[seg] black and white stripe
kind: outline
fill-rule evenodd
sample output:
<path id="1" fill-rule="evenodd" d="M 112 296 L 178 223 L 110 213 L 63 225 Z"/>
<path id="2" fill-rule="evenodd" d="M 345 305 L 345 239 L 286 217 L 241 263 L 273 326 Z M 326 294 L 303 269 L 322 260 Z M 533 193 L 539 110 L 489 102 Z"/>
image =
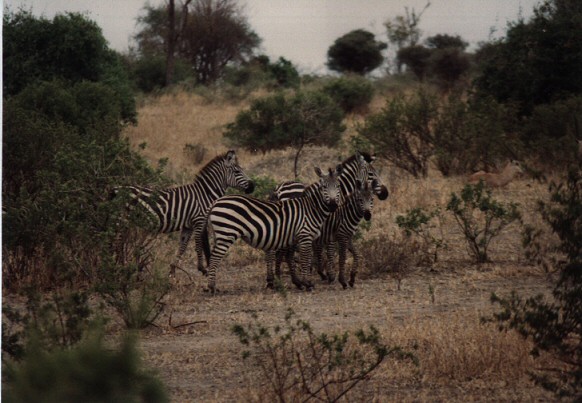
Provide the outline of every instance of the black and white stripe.
<path id="1" fill-rule="evenodd" d="M 355 154 L 342 162 L 342 173 L 339 178 L 341 191 L 341 203 L 343 203 L 345 198 L 356 190 L 356 183 L 368 182 L 372 187 L 373 193 L 381 200 L 385 200 L 388 196 L 388 190 L 381 180 L 374 166 L 372 165 L 376 157 L 367 153 L 356 152 Z M 298 182 L 289 181 L 281 184 L 276 187 L 271 196 L 271 200 L 283 200 L 300 196 L 301 192 L 305 185 Z M 277 277 L 281 278 L 281 264 L 284 258 L 288 265 L 291 272 L 294 270 L 294 249 L 291 247 L 274 252 L 267 252 L 267 265 L 269 267 L 271 258 L 275 260 L 275 273 Z M 273 279 L 267 276 L 267 286 L 273 288 Z"/>
<path id="2" fill-rule="evenodd" d="M 335 255 L 335 247 L 337 242 L 339 249 L 339 281 L 343 288 L 347 288 L 347 283 L 345 279 L 345 271 L 346 251 L 351 250 L 354 260 L 350 275 L 349 286 L 354 287 L 355 277 L 359 268 L 360 255 L 353 243 L 353 239 L 359 224 L 362 219 L 369 221 L 371 217 L 371 210 L 373 206 L 373 184 L 366 183 L 358 183 L 353 193 L 349 195 L 343 204 L 325 220 L 320 236 L 314 244 L 314 258 L 317 271 L 323 279 L 327 279 L 331 284 L 335 279 L 334 259 Z M 323 269 L 322 251 L 326 249 L 327 263 L 327 274 Z"/>
<path id="3" fill-rule="evenodd" d="M 194 237 L 199 270 L 205 273 L 203 258 L 203 240 L 201 236 L 206 224 L 207 213 L 214 202 L 225 194 L 226 188 L 233 187 L 251 194 L 254 189 L 254 184 L 239 165 L 235 151 L 231 150 L 226 153 L 216 157 L 201 169 L 192 183 L 185 185 L 162 190 L 156 190 L 136 186 L 118 187 L 117 192 L 125 191 L 129 193 L 130 205 L 135 207 L 140 206 L 148 212 L 156 231 L 163 233 L 181 231 L 179 250 L 175 261 L 171 266 L 171 275 L 173 275 L 176 267 L 180 267 L 182 257 L 192 236 Z"/>
<path id="4" fill-rule="evenodd" d="M 267 251 L 273 251 L 294 245 L 299 249 L 301 265 L 301 275 L 292 274 L 292 280 L 298 288 L 312 289 L 314 284 L 306 278 L 311 266 L 313 250 L 313 242 L 320 234 L 321 227 L 326 217 L 337 209 L 340 195 L 338 177 L 342 170 L 341 164 L 334 170 L 330 169 L 326 175 L 318 167 L 315 170 L 320 180 L 306 188 L 301 197 L 278 202 L 272 202 L 239 195 L 225 196 L 216 201 L 208 214 L 208 228 L 214 235 L 214 246 L 211 253 L 208 269 L 208 290 L 214 293 L 216 282 L 216 269 L 231 246 L 238 239 L 242 239 L 251 246 Z M 270 270 L 272 277 L 272 264 Z"/>

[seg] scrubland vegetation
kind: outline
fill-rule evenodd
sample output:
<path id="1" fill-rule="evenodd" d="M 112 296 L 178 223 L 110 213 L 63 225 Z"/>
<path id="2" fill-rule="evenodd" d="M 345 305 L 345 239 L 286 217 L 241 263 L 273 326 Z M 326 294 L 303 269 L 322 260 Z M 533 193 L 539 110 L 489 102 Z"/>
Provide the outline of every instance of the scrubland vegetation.
<path id="1" fill-rule="evenodd" d="M 149 7 L 138 54 L 119 55 L 108 49 L 97 25 L 74 13 L 47 21 L 23 12 L 5 14 L 3 36 L 5 56 L 3 143 L 3 310 L 2 343 L 3 399 L 28 402 L 42 396 L 55 400 L 140 401 L 322 401 L 523 400 L 580 399 L 582 380 L 581 320 L 582 316 L 582 173 L 577 141 L 582 137 L 581 43 L 580 7 L 576 2 L 550 1 L 540 4 L 532 20 L 511 23 L 506 37 L 467 54 L 463 40 L 445 35 L 429 38 L 424 45 L 414 35 L 399 44 L 398 69 L 378 79 L 355 74 L 369 71 L 335 56 L 345 51 L 342 36 L 333 45 L 329 64 L 343 76 L 316 77 L 300 74 L 290 61 L 253 55 L 254 33 L 242 23 L 249 39 L 242 45 L 242 62 L 225 64 L 223 71 L 207 71 L 200 64 L 193 77 L 184 66 L 198 58 L 178 50 L 169 77 L 156 36 L 156 9 Z M 313 181 L 313 166 L 332 167 L 358 150 L 375 152 L 379 159 L 374 164 L 391 194 L 386 201 L 375 200 L 371 223 L 362 224 L 356 236 L 363 258 L 355 289 L 344 290 L 337 284 L 318 284 L 310 294 L 293 289 L 286 272 L 276 291 L 265 289 L 266 267 L 263 253 L 241 244 L 234 246 L 217 273 L 223 292 L 213 297 L 201 292 L 206 280 L 194 267 L 194 250 L 188 250 L 188 265 L 171 282 L 167 276 L 180 234 L 158 235 L 144 228 L 143 215 L 124 217 L 126 200 L 108 197 L 115 186 L 131 184 L 160 188 L 190 182 L 210 159 L 235 146 L 240 163 L 256 183 L 255 197 L 266 197 L 276 183 L 297 178 L 307 183 Z M 475 171 L 499 172 L 511 159 L 519 160 L 524 171 L 502 187 L 467 183 Z M 60 53 L 58 34 L 72 32 L 75 51 Z M 404 17 L 386 23 L 390 44 L 396 43 L 394 24 L 406 24 Z M 371 61 L 385 47 L 371 37 Z M 445 75 L 452 62 L 462 73 Z M 190 52 L 197 46 L 191 31 Z"/>

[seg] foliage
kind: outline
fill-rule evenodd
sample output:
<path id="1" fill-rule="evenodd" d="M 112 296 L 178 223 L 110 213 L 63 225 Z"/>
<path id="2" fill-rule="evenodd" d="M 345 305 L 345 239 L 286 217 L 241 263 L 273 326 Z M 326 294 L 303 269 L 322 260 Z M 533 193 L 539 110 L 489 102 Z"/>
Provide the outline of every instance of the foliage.
<path id="1" fill-rule="evenodd" d="M 424 247 L 421 249 L 428 251 L 432 248 L 432 253 L 427 253 L 428 256 L 427 263 L 431 265 L 437 262 L 438 258 L 438 253 L 440 249 L 446 247 L 442 230 L 442 226 L 440 224 L 441 212 L 438 207 L 431 211 L 426 211 L 419 207 L 407 211 L 406 215 L 398 215 L 396 218 L 396 223 L 405 233 L 409 237 L 413 234 L 422 240 Z M 435 218 L 439 220 L 438 228 L 440 231 L 440 235 L 435 235 L 434 231 L 438 227 L 430 222 Z"/>
<path id="2" fill-rule="evenodd" d="M 176 37 L 176 55 L 178 59 L 188 61 L 195 74 L 197 82 L 204 84 L 213 83 L 223 76 L 226 66 L 231 63 L 239 63 L 249 59 L 260 42 L 260 38 L 250 27 L 241 7 L 233 0 L 195 0 L 187 3 L 177 13 L 175 25 Z M 140 16 L 138 20 L 140 30 L 135 38 L 140 56 L 146 58 L 153 56 L 162 57 L 167 57 L 167 45 L 169 38 L 169 15 L 167 6 L 163 4 L 157 7 L 149 5 L 144 6 L 144 15 Z"/>
<path id="3" fill-rule="evenodd" d="M 327 56 L 327 65 L 331 70 L 344 73 L 349 72 L 364 75 L 374 70 L 382 64 L 383 60 L 382 52 L 387 46 L 386 44 L 375 40 L 374 34 L 364 30 L 358 29 L 350 32 L 335 40 L 334 44 L 328 49 Z"/>
<path id="4" fill-rule="evenodd" d="M 407 6 L 405 9 L 405 15 L 398 15 L 391 20 L 387 20 L 384 24 L 389 41 L 396 49 L 396 54 L 398 54 L 400 50 L 406 47 L 413 47 L 417 45 L 421 36 L 421 31 L 419 27 L 421 17 L 425 10 L 430 6 L 430 2 L 427 3 L 420 13 L 416 13 L 414 7 L 410 12 Z M 402 64 L 399 57 L 396 56 L 397 72 L 401 73 Z"/>
<path id="5" fill-rule="evenodd" d="M 429 61 L 432 53 L 431 50 L 421 45 L 416 45 L 412 46 L 404 47 L 398 50 L 397 54 L 398 66 L 403 64 L 410 68 L 419 81 L 423 81 L 429 70 Z"/>
<path id="6" fill-rule="evenodd" d="M 432 52 L 430 59 L 430 73 L 436 80 L 439 85 L 443 90 L 448 91 L 453 88 L 454 84 L 470 69 L 470 61 L 468 56 L 461 50 L 455 47 L 452 48 L 437 49 Z"/>
<path id="7" fill-rule="evenodd" d="M 88 81 L 94 83 L 98 82 L 108 87 L 113 92 L 115 101 L 121 104 L 120 121 L 135 122 L 136 116 L 135 105 L 129 82 L 118 55 L 107 47 L 107 43 L 99 27 L 83 15 L 75 13 L 59 14 L 51 20 L 33 17 L 29 11 L 20 10 L 16 13 L 6 12 L 3 19 L 3 66 L 4 76 L 3 85 L 5 98 L 9 98 L 21 92 L 28 86 L 40 81 L 58 80 L 73 84 Z"/>
<path id="8" fill-rule="evenodd" d="M 261 378 L 266 385 L 267 400 L 283 402 L 315 399 L 328 402 L 334 402 L 344 397 L 360 383 L 367 380 L 385 359 L 393 357 L 401 360 L 408 359 L 416 364 L 416 358 L 410 353 L 406 352 L 399 347 L 390 347 L 383 344 L 378 330 L 371 326 L 369 333 L 361 329 L 355 332 L 356 342 L 352 342 L 348 332 L 338 335 L 316 334 L 309 323 L 300 319 L 296 319 L 293 311 L 289 309 L 285 317 L 284 325 L 267 328 L 254 317 L 255 322 L 245 326 L 235 325 L 232 330 L 243 346 L 251 350 L 243 352 L 243 359 L 253 359 L 261 371 Z"/>
<path id="9" fill-rule="evenodd" d="M 331 98 L 320 92 L 299 92 L 292 96 L 286 97 L 281 93 L 255 100 L 248 110 L 241 111 L 237 116 L 234 122 L 228 125 L 224 136 L 237 146 L 241 146 L 252 151 L 260 151 L 264 153 L 271 150 L 293 147 L 297 150 L 295 158 L 295 174 L 297 178 L 297 166 L 300 153 L 305 145 L 324 145 L 333 146 L 337 144 L 345 127 L 342 125 L 343 113 Z"/>
<path id="10" fill-rule="evenodd" d="M 358 76 L 351 76 L 349 77 L 343 77 L 335 79 L 328 83 L 323 87 L 323 91 L 331 97 L 342 109 L 346 113 L 365 111 L 372 99 L 374 94 L 374 88 L 368 79 Z"/>
<path id="11" fill-rule="evenodd" d="M 463 40 L 458 34 L 454 36 L 446 34 L 439 34 L 429 37 L 425 40 L 426 46 L 431 49 L 446 49 L 453 48 L 463 50 L 468 46 L 468 43 Z"/>
<path id="12" fill-rule="evenodd" d="M 3 381 L 2 396 L 3 400 L 14 402 L 47 401 L 61 402 L 88 401 L 160 402 L 168 401 L 165 389 L 160 381 L 150 372 L 143 369 L 133 338 L 126 338 L 118 349 L 113 350 L 105 343 L 101 334 L 95 333 L 71 349 L 46 350 L 34 340 L 30 342 L 24 359 L 18 363 L 7 363 L 3 369 Z"/>
<path id="13" fill-rule="evenodd" d="M 2 333 L 2 341 L 3 363 L 12 360 L 21 360 L 27 352 L 28 342 L 33 340 L 46 351 L 62 348 L 68 348 L 78 343 L 87 332 L 97 325 L 98 321 L 91 318 L 92 312 L 88 303 L 88 291 L 78 291 L 64 288 L 44 298 L 35 290 L 30 288 L 25 290 L 26 304 L 24 312 L 8 304 L 3 304 Z"/>
<path id="14" fill-rule="evenodd" d="M 579 70 L 582 65 L 582 43 L 579 39 L 582 35 L 582 3 L 575 0 L 546 0 L 534 8 L 534 16 L 527 22 L 521 20 L 510 25 L 505 38 L 485 48 L 487 55 L 482 58 L 481 74 L 476 83 L 479 93 L 492 96 L 501 102 L 518 102 L 522 114 L 529 115 L 536 105 L 545 104 L 574 95 L 582 93 L 582 75 Z"/>
<path id="15" fill-rule="evenodd" d="M 300 79 L 299 74 L 295 66 L 288 60 L 282 57 L 280 57 L 277 62 L 269 65 L 268 69 L 270 74 L 274 79 L 278 86 L 284 88 L 298 88 L 300 83 Z"/>
<path id="16" fill-rule="evenodd" d="M 466 240 L 469 252 L 476 261 L 480 263 L 489 261 L 488 251 L 491 240 L 500 234 L 505 227 L 521 217 L 515 203 L 503 204 L 492 198 L 491 190 L 485 188 L 485 184 L 482 181 L 475 185 L 468 184 L 462 189 L 460 197 L 452 193 L 446 209 L 452 213 Z"/>
<path id="17" fill-rule="evenodd" d="M 508 299 L 492 295 L 492 302 L 500 304 L 502 311 L 485 320 L 499 323 L 501 330 L 514 329 L 525 338 L 532 340 L 534 345 L 531 352 L 536 358 L 542 351 L 548 353 L 560 363 L 554 367 L 540 369 L 531 375 L 537 383 L 561 396 L 566 396 L 576 401 L 582 399 L 582 224 L 582 178 L 579 168 L 572 167 L 565 182 L 550 185 L 551 198 L 550 202 L 539 202 L 539 210 L 544 220 L 560 238 L 560 249 L 567 258 L 555 263 L 560 273 L 560 278 L 553 291 L 553 301 L 548 301 L 541 295 L 524 299 L 514 292 Z"/>
<path id="18" fill-rule="evenodd" d="M 369 116 L 361 126 L 357 128 L 359 134 L 375 146 L 377 154 L 416 177 L 426 177 L 428 173 L 428 166 L 429 158 L 434 154 L 434 139 L 431 124 L 437 114 L 437 99 L 426 91 L 420 90 L 412 97 L 407 98 L 401 95 L 397 96 L 390 100 L 380 113 Z"/>
<path id="19" fill-rule="evenodd" d="M 539 164 L 546 165 L 550 164 L 552 168 L 561 167 L 565 168 L 570 164 L 575 163 L 578 157 L 576 139 L 582 139 L 582 96 L 578 95 L 574 97 L 563 99 L 550 104 L 537 105 L 533 110 L 531 116 L 526 118 L 520 132 L 520 136 L 531 156 L 538 160 Z"/>
<path id="20" fill-rule="evenodd" d="M 490 98 L 472 98 L 467 101 L 463 100 L 461 95 L 454 93 L 441 105 L 438 116 L 433 125 L 436 161 L 437 168 L 445 175 L 460 174 L 475 170 L 478 166 L 489 170 L 497 161 L 514 158 L 521 150 L 521 143 L 516 133 L 517 122 L 514 117 L 515 112 L 511 106 L 501 104 Z"/>

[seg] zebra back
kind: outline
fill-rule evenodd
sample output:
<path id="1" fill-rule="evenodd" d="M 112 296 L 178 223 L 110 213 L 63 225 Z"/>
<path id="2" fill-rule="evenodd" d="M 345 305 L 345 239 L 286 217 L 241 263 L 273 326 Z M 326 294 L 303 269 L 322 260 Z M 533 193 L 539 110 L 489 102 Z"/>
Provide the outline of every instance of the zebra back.
<path id="1" fill-rule="evenodd" d="M 192 183 L 171 188 L 158 190 L 137 186 L 126 186 L 121 188 L 129 193 L 128 207 L 141 206 L 158 225 L 157 232 L 173 232 L 191 226 L 194 220 L 203 219 L 214 202 L 225 194 L 227 188 L 234 187 L 249 193 L 254 190 L 254 184 L 238 164 L 238 159 L 233 149 L 224 154 L 217 156 L 202 168 Z"/>

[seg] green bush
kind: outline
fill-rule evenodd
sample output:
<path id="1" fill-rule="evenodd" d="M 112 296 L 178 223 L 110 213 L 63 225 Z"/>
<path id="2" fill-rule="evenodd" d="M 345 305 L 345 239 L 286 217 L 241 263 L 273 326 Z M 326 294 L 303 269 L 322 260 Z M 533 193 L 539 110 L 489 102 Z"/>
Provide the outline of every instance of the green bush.
<path id="1" fill-rule="evenodd" d="M 345 113 L 358 112 L 365 112 L 373 97 L 374 93 L 374 89 L 369 80 L 359 76 L 351 76 L 334 79 L 323 87 L 323 91 L 338 103 Z"/>
<path id="2" fill-rule="evenodd" d="M 232 330 L 244 347 L 250 349 L 243 352 L 243 359 L 250 360 L 261 370 L 260 376 L 266 400 L 283 402 L 290 401 L 304 401 L 312 399 L 328 402 L 334 402 L 348 395 L 359 383 L 367 381 L 373 372 L 378 369 L 384 360 L 391 357 L 403 360 L 408 359 L 416 364 L 416 358 L 410 353 L 406 352 L 399 347 L 390 347 L 384 344 L 378 331 L 372 326 L 368 332 L 361 330 L 355 331 L 355 341 L 352 341 L 348 332 L 336 335 L 316 334 L 307 321 L 296 319 L 293 310 L 288 310 L 283 326 L 264 327 L 254 316 L 254 322 L 244 326 L 236 324 Z"/>
<path id="3" fill-rule="evenodd" d="M 492 198 L 491 190 L 485 188 L 485 184 L 482 180 L 476 185 L 467 185 L 462 189 L 460 197 L 453 192 L 447 206 L 447 210 L 453 214 L 455 221 L 461 230 L 467 243 L 469 253 L 477 262 L 481 263 L 489 261 L 488 251 L 491 240 L 500 234 L 505 227 L 521 217 L 515 203 L 503 204 Z"/>
<path id="4" fill-rule="evenodd" d="M 406 215 L 398 215 L 396 218 L 396 224 L 404 231 L 406 236 L 410 237 L 414 234 L 417 237 L 422 240 L 423 246 L 419 251 L 426 251 L 427 259 L 424 259 L 430 266 L 438 261 L 438 254 L 439 250 L 445 247 L 444 235 L 440 224 L 441 216 L 441 211 L 438 207 L 431 211 L 427 211 L 417 207 L 407 211 Z M 431 222 L 436 218 L 439 222 L 438 226 Z M 439 231 L 438 235 L 435 234 L 435 230 Z"/>
<path id="5" fill-rule="evenodd" d="M 228 124 L 224 137 L 232 144 L 256 152 L 261 152 L 292 147 L 296 149 L 294 172 L 297 178 L 299 156 L 305 145 L 326 145 L 332 147 L 338 143 L 345 128 L 342 122 L 344 116 L 341 110 L 329 96 L 317 91 L 310 92 L 299 92 L 287 97 L 281 93 L 255 100 L 248 110 L 241 111 L 237 116 L 234 122 Z"/>
<path id="6" fill-rule="evenodd" d="M 557 361 L 550 365 L 546 364 L 531 374 L 536 383 L 562 397 L 567 397 L 573 401 L 580 401 L 582 397 L 582 323 L 582 178 L 580 167 L 570 169 L 567 179 L 559 184 L 552 183 L 550 187 L 551 197 L 550 202 L 540 202 L 539 210 L 543 218 L 560 240 L 559 246 L 564 258 L 555 262 L 559 275 L 559 280 L 553 289 L 553 298 L 549 301 L 541 295 L 524 299 L 514 292 L 507 299 L 492 295 L 492 301 L 499 304 L 503 310 L 484 320 L 498 323 L 501 330 L 513 329 L 533 342 L 532 356 L 538 357 L 542 351 L 546 352 Z"/>
<path id="7" fill-rule="evenodd" d="M 278 86 L 284 88 L 298 88 L 300 84 L 300 79 L 299 74 L 295 66 L 288 60 L 282 57 L 280 57 L 276 63 L 269 65 L 269 73 L 274 79 Z"/>
<path id="8" fill-rule="evenodd" d="M 18 363 L 11 362 L 6 364 L 3 369 L 2 399 L 11 402 L 164 402 L 169 401 L 163 384 L 149 371 L 144 369 L 132 338 L 126 338 L 118 349 L 113 349 L 105 343 L 101 334 L 96 333 L 72 348 L 46 351 L 32 339 L 24 359 Z"/>
<path id="9" fill-rule="evenodd" d="M 387 102 L 386 106 L 379 113 L 371 115 L 365 120 L 364 124 L 358 127 L 358 134 L 370 142 L 375 148 L 377 154 L 416 177 L 426 177 L 428 173 L 428 162 L 434 151 L 434 136 L 432 126 L 434 120 L 437 115 L 437 98 L 426 91 L 420 90 L 411 97 L 397 96 Z"/>

